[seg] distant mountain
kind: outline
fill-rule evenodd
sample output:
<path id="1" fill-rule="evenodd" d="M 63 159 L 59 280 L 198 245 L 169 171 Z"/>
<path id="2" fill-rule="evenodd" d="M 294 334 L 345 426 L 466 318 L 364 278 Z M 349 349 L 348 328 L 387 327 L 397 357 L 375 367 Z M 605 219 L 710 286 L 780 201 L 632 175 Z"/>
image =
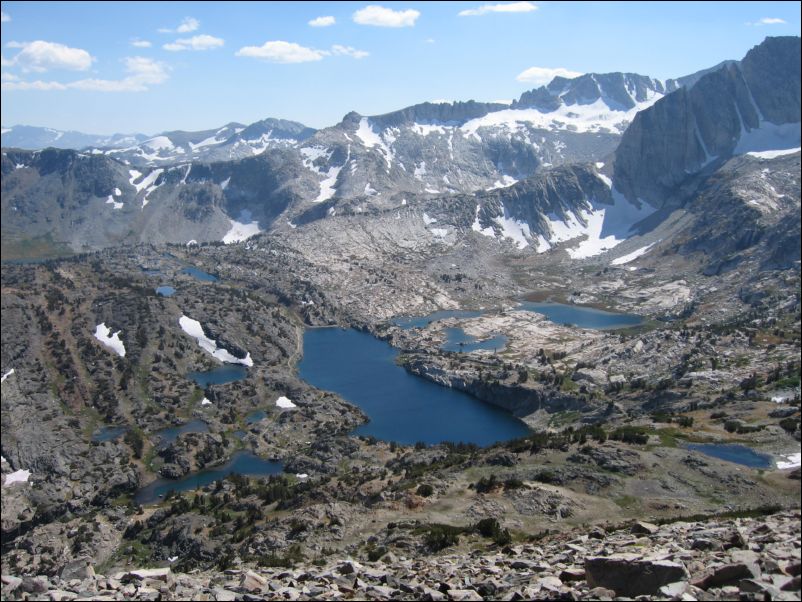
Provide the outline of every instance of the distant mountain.
<path id="1" fill-rule="evenodd" d="M 394 203 L 405 194 L 426 194 L 463 193 L 505 187 L 551 167 L 572 163 L 597 161 L 615 151 L 622 134 L 637 113 L 664 96 L 667 87 L 659 81 L 642 75 L 614 73 L 610 74 L 589 74 L 575 79 L 555 78 L 548 86 L 527 92 L 511 104 L 468 102 L 442 103 L 424 103 L 383 115 L 366 117 L 352 111 L 336 126 L 320 130 L 299 146 L 307 165 L 320 178 L 320 192 L 310 200 L 320 202 L 333 198 L 366 197 L 370 205 L 381 207 Z"/>
<path id="2" fill-rule="evenodd" d="M 169 165 L 194 161 L 207 162 L 238 159 L 258 155 L 269 149 L 290 147 L 302 142 L 314 134 L 315 130 L 297 122 L 269 118 L 247 125 L 236 123 L 230 123 L 220 128 L 195 132 L 177 131 L 166 132 L 129 146 L 110 149 L 100 147 L 92 149 L 92 152 L 110 155 L 135 166 Z"/>
<path id="3" fill-rule="evenodd" d="M 800 37 L 775 37 L 769 38 L 748 52 L 742 60 L 723 63 L 717 70 L 705 72 L 691 87 L 683 87 L 638 114 L 625 133 L 615 154 L 614 181 L 616 188 L 631 200 L 642 199 L 657 207 L 673 198 L 688 196 L 681 188 L 701 171 L 712 172 L 733 156 L 751 152 L 786 150 L 800 147 Z"/>
<path id="4" fill-rule="evenodd" d="M 728 61 L 698 73 L 665 82 L 632 73 L 588 74 L 572 79 L 556 78 L 547 86 L 526 92 L 512 104 L 474 102 L 424 103 L 370 118 L 352 111 L 337 125 L 316 131 L 295 122 L 267 119 L 248 126 L 233 122 L 216 130 L 167 132 L 124 148 L 95 148 L 85 151 L 3 151 L 2 216 L 4 240 L 49 237 L 78 251 L 131 242 L 231 241 L 240 238 L 239 232 L 293 228 L 335 216 L 372 216 L 398 211 L 399 228 L 409 215 L 420 222 L 419 205 L 424 203 L 438 222 L 429 229 L 436 239 L 470 234 L 474 241 L 510 241 L 519 249 L 541 253 L 562 249 L 574 260 L 599 255 L 659 225 L 671 209 L 689 206 L 695 212 L 694 196 L 726 165 L 726 182 L 748 183 L 763 204 L 780 208 L 761 217 L 738 196 L 718 194 L 763 233 L 769 222 L 790 209 L 761 187 L 765 178 L 755 179 L 756 161 L 771 160 L 773 152 L 799 147 L 800 75 L 800 38 L 769 38 L 740 61 Z M 709 223 L 682 243 L 686 249 L 701 248 Z M 752 152 L 752 161 L 730 163 L 733 157 Z M 779 161 L 785 171 L 793 161 Z"/>
<path id="5" fill-rule="evenodd" d="M 136 145 L 146 140 L 148 136 L 141 134 L 115 134 L 111 136 L 105 136 L 89 134 L 73 131 L 63 131 L 49 128 L 21 125 L 8 128 L 2 126 L 2 148 L 18 148 L 30 150 L 36 150 L 49 147 L 67 149 L 81 149 L 89 147 L 119 148 Z"/>

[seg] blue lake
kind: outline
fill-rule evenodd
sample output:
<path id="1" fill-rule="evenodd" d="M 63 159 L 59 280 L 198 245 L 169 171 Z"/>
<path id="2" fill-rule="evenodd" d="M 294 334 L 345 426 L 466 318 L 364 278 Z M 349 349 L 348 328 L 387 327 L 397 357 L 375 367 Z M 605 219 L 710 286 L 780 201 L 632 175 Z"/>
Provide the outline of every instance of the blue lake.
<path id="1" fill-rule="evenodd" d="M 267 417 L 267 412 L 263 410 L 256 410 L 246 415 L 245 420 L 246 424 L 253 424 L 262 420 Z"/>
<path id="2" fill-rule="evenodd" d="M 610 312 L 592 308 L 555 303 L 546 303 L 525 301 L 519 304 L 516 309 L 544 314 L 551 321 L 560 324 L 567 324 L 590 329 L 605 329 L 629 327 L 638 325 L 643 323 L 643 318 L 636 315 Z"/>
<path id="3" fill-rule="evenodd" d="M 157 501 L 171 490 L 179 492 L 193 490 L 207 485 L 234 473 L 246 476 L 267 476 L 283 472 L 283 463 L 265 460 L 249 452 L 241 451 L 234 454 L 226 464 L 200 471 L 175 480 L 169 479 L 158 479 L 138 491 L 135 496 L 134 501 L 141 505 L 149 504 Z"/>
<path id="4" fill-rule="evenodd" d="M 430 444 L 446 441 L 473 443 L 484 446 L 499 441 L 521 437 L 531 433 L 525 424 L 507 412 L 464 393 L 413 375 L 395 363 L 399 352 L 386 342 L 354 329 L 320 328 L 307 330 L 304 336 L 304 354 L 299 366 L 299 377 L 318 388 L 335 392 L 361 408 L 370 417 L 370 422 L 357 428 L 355 434 L 370 435 L 383 440 L 410 444 L 420 441 Z"/>
<path id="5" fill-rule="evenodd" d="M 199 280 L 209 282 L 214 282 L 219 281 L 217 277 L 204 271 L 192 266 L 182 268 L 181 273 L 187 274 Z"/>
<path id="6" fill-rule="evenodd" d="M 158 295 L 165 297 L 169 297 L 173 295 L 176 291 L 173 287 L 164 285 L 166 286 L 161 286 L 156 288 L 155 291 Z"/>
<path id="7" fill-rule="evenodd" d="M 246 367 L 236 364 L 225 364 L 211 370 L 205 371 L 194 371 L 188 372 L 186 376 L 204 389 L 209 385 L 218 385 L 245 379 L 248 373 Z"/>
<path id="8" fill-rule="evenodd" d="M 184 424 L 174 427 L 170 427 L 157 432 L 156 435 L 159 441 L 158 447 L 163 448 L 175 442 L 180 434 L 191 433 L 209 432 L 208 425 L 201 420 L 193 420 Z"/>
<path id="9" fill-rule="evenodd" d="M 455 327 L 450 327 L 445 329 L 446 337 L 446 342 L 441 346 L 441 350 L 455 352 L 468 352 L 476 350 L 481 350 L 500 351 L 506 346 L 508 338 L 503 335 L 496 335 L 491 338 L 479 341 L 474 337 L 464 332 L 461 328 Z"/>
<path id="10" fill-rule="evenodd" d="M 770 455 L 758 453 L 745 446 L 734 444 L 687 444 L 687 448 L 715 458 L 754 468 L 771 468 L 773 465 L 773 460 Z"/>
<path id="11" fill-rule="evenodd" d="M 100 442 L 111 441 L 123 435 L 128 429 L 126 426 L 106 426 L 99 429 L 94 433 L 92 435 L 91 440 L 95 442 Z"/>
<path id="12" fill-rule="evenodd" d="M 401 317 L 393 319 L 392 323 L 406 330 L 414 328 L 423 328 L 432 322 L 452 317 L 457 318 L 468 318 L 477 317 L 485 313 L 481 311 L 457 310 L 440 310 L 426 316 Z"/>

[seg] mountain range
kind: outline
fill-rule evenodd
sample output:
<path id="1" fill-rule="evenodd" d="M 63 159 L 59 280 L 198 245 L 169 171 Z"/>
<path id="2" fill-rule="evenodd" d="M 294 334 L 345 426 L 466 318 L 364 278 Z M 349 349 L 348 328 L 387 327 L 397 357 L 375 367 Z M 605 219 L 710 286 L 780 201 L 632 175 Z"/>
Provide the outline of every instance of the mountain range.
<path id="1" fill-rule="evenodd" d="M 599 255 L 640 232 L 652 229 L 673 210 L 683 208 L 698 190 L 734 157 L 751 156 L 744 167 L 800 146 L 800 38 L 768 38 L 739 61 L 730 61 L 682 78 L 665 81 L 630 73 L 588 74 L 572 79 L 556 77 L 546 86 L 526 92 L 510 104 L 473 102 L 424 103 L 376 117 L 350 112 L 336 125 L 316 131 L 296 122 L 268 119 L 247 126 L 235 123 L 202 132 L 171 131 L 141 141 L 141 135 L 100 140 L 78 134 L 19 128 L 3 131 L 2 208 L 4 251 L 11 254 L 34 241 L 55 250 L 83 251 L 136 242 L 234 242 L 264 230 L 284 230 L 338 215 L 367 215 L 396 210 L 432 200 L 439 212 L 438 238 L 450 241 L 472 232 L 539 253 L 564 249 L 573 260 Z M 31 145 L 52 133 L 50 144 L 90 144 L 81 150 L 16 150 L 10 144 Z"/>

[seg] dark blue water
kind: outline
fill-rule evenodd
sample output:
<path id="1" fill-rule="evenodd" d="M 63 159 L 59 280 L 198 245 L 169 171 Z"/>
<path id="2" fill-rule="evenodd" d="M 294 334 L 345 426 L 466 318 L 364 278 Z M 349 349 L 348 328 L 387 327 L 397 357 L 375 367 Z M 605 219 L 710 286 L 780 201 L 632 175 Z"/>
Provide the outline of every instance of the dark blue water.
<path id="1" fill-rule="evenodd" d="M 464 332 L 461 328 L 455 327 L 450 327 L 445 329 L 446 337 L 446 342 L 441 346 L 441 350 L 455 352 L 468 352 L 476 350 L 481 350 L 500 351 L 506 346 L 508 338 L 503 335 L 496 335 L 488 339 L 480 341 L 471 335 Z"/>
<path id="2" fill-rule="evenodd" d="M 420 441 L 431 444 L 446 441 L 473 443 L 483 445 L 524 436 L 530 432 L 524 423 L 504 411 L 461 392 L 410 374 L 394 362 L 399 352 L 385 342 L 353 329 L 322 328 L 307 330 L 304 336 L 304 354 L 299 366 L 299 377 L 318 388 L 335 392 L 364 410 L 370 418 L 370 422 L 357 428 L 355 434 L 375 436 L 379 439 L 410 444 Z"/>
<path id="3" fill-rule="evenodd" d="M 199 269 L 195 267 L 190 266 L 185 268 L 180 271 L 183 273 L 192 276 L 201 281 L 214 282 L 218 281 L 217 277 Z"/>
<path id="4" fill-rule="evenodd" d="M 99 430 L 92 434 L 91 440 L 97 442 L 102 442 L 114 440 L 123 435 L 128 429 L 126 426 L 106 426 L 99 429 Z"/>
<path id="5" fill-rule="evenodd" d="M 229 462 L 217 467 L 206 469 L 177 480 L 165 479 L 158 479 L 138 491 L 134 499 L 137 504 L 143 505 L 155 502 L 172 490 L 180 492 L 203 487 L 215 481 L 220 480 L 233 473 L 249 476 L 266 476 L 280 473 L 284 470 L 282 463 L 265 460 L 249 452 L 241 451 L 234 454 Z"/>
<path id="6" fill-rule="evenodd" d="M 715 458 L 754 468 L 769 468 L 773 466 L 772 456 L 758 453 L 747 447 L 741 445 L 729 444 L 688 444 L 687 448 Z"/>
<path id="7" fill-rule="evenodd" d="M 234 436 L 241 440 L 244 439 L 247 434 L 246 431 L 241 430 L 237 430 L 233 432 Z"/>
<path id="8" fill-rule="evenodd" d="M 246 424 L 253 424 L 260 421 L 266 417 L 267 413 L 263 410 L 257 410 L 246 415 L 245 420 Z"/>
<path id="9" fill-rule="evenodd" d="M 245 379 L 248 373 L 246 367 L 236 364 L 225 364 L 211 370 L 205 371 L 192 371 L 187 373 L 187 378 L 192 380 L 201 387 L 206 388 L 209 384 L 214 384 L 218 385 Z"/>
<path id="10" fill-rule="evenodd" d="M 170 297 L 176 292 L 174 288 L 170 286 L 160 286 L 155 289 L 155 292 L 159 295 L 166 297 Z"/>
<path id="11" fill-rule="evenodd" d="M 414 328 L 423 328 L 435 321 L 453 317 L 456 318 L 467 318 L 478 317 L 484 313 L 481 311 L 455 310 L 440 310 L 426 316 L 406 317 L 393 318 L 392 323 L 406 330 Z"/>
<path id="12" fill-rule="evenodd" d="M 544 315 L 553 322 L 560 324 L 568 324 L 590 329 L 602 329 L 619 328 L 635 326 L 643 323 L 643 318 L 637 315 L 608 312 L 592 308 L 554 303 L 545 303 L 525 301 L 520 304 L 517 309 L 539 313 Z"/>
<path id="13" fill-rule="evenodd" d="M 163 448 L 175 442 L 180 434 L 191 433 L 209 432 L 208 425 L 201 420 L 194 420 L 175 427 L 167 428 L 157 432 L 156 436 L 159 440 L 159 447 Z"/>

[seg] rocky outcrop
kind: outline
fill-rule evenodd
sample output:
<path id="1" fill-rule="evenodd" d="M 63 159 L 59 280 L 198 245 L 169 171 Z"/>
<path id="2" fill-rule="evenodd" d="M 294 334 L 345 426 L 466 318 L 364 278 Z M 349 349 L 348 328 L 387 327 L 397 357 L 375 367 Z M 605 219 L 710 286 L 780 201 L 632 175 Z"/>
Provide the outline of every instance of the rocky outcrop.
<path id="1" fill-rule="evenodd" d="M 3 600 L 72 600 L 79 598 L 94 600 L 248 600 L 252 599 L 499 600 L 539 599 L 608 600 L 619 597 L 653 600 L 711 600 L 744 599 L 798 600 L 800 595 L 799 512 L 749 519 L 680 522 L 661 526 L 638 538 L 629 529 L 577 531 L 542 538 L 537 544 L 520 544 L 468 554 L 432 555 L 410 558 L 384 551 L 376 561 L 360 562 L 346 556 L 313 563 L 301 562 L 292 568 L 239 565 L 223 572 L 177 573 L 169 567 L 129 569 L 108 575 L 97 575 L 83 560 L 59 577 L 2 575 Z M 724 532 L 735 528 L 741 537 L 736 547 L 703 550 L 690 545 L 697 531 Z"/>
<path id="2" fill-rule="evenodd" d="M 639 113 L 625 133 L 615 154 L 615 187 L 631 200 L 642 199 L 658 207 L 669 201 L 679 203 L 683 192 L 678 190 L 691 174 L 695 174 L 708 166 L 715 167 L 733 155 L 752 150 L 770 150 L 799 146 L 800 100 L 800 37 L 781 37 L 767 39 L 748 53 L 740 63 L 726 63 L 719 69 L 702 76 L 693 86 L 680 88 Z"/>
<path id="3" fill-rule="evenodd" d="M 448 358 L 413 355 L 407 355 L 403 364 L 404 368 L 410 372 L 433 381 L 441 385 L 464 391 L 481 400 L 490 403 L 507 411 L 518 417 L 525 417 L 543 410 L 549 413 L 568 411 L 586 411 L 592 409 L 584 398 L 548 389 L 536 384 L 519 385 L 513 382 L 500 382 L 496 379 L 483 378 L 478 370 L 464 370 L 454 371 L 447 368 Z"/>

